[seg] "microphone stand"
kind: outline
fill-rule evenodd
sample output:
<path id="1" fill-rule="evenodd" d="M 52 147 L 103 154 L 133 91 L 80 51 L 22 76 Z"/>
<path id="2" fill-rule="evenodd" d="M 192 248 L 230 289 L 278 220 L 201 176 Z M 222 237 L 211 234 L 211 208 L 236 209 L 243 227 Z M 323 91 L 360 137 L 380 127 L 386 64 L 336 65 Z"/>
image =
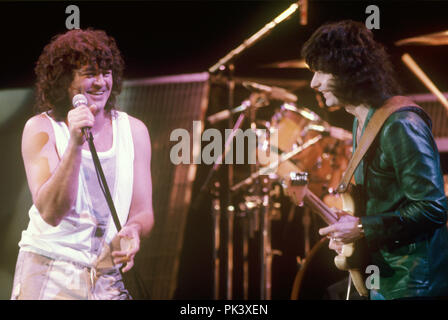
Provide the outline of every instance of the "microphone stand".
<path id="1" fill-rule="evenodd" d="M 82 130 L 85 136 L 88 143 L 94 164 L 100 186 L 100 187 L 104 194 L 114 222 L 118 233 L 122 229 L 112 198 L 97 152 L 93 140 L 93 136 L 88 128 Z M 149 295 L 139 276 L 135 266 L 125 273 L 124 273 L 119 269 L 120 273 L 122 276 L 123 281 L 131 281 L 135 284 L 135 288 L 137 295 L 143 299 L 149 299 Z"/>

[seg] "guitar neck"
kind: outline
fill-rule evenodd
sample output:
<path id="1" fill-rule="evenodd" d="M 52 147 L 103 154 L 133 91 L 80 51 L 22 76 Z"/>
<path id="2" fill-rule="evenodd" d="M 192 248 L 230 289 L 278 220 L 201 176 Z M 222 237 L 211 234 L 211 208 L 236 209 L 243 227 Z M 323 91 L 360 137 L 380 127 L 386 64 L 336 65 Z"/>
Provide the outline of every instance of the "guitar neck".
<path id="1" fill-rule="evenodd" d="M 307 190 L 304 199 L 305 204 L 307 205 L 314 211 L 329 225 L 334 223 L 338 221 L 338 217 L 334 211 L 327 206 L 324 202 L 308 189 Z"/>

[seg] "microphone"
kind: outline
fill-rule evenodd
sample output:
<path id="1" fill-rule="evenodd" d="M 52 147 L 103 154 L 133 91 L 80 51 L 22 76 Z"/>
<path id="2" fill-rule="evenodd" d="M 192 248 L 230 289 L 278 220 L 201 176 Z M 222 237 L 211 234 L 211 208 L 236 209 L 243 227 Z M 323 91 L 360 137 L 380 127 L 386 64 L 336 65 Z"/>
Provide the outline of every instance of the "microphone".
<path id="1" fill-rule="evenodd" d="M 297 97 L 293 94 L 282 88 L 277 87 L 273 86 L 270 86 L 259 84 L 258 83 L 245 81 L 244 83 L 243 81 L 243 86 L 252 91 L 260 91 L 268 93 L 269 95 L 272 99 L 281 100 L 281 101 L 293 103 L 297 101 Z"/>
<path id="2" fill-rule="evenodd" d="M 77 94 L 73 97 L 72 102 L 72 104 L 74 108 L 76 108 L 82 105 L 87 105 L 88 103 L 87 98 L 82 94 Z M 88 139 L 92 139 L 93 138 L 91 134 L 90 129 L 89 127 L 86 127 L 82 128 L 82 130 L 83 135 Z"/>
<path id="3" fill-rule="evenodd" d="M 308 0 L 301 0 L 299 1 L 300 13 L 300 25 L 307 25 L 308 19 Z"/>

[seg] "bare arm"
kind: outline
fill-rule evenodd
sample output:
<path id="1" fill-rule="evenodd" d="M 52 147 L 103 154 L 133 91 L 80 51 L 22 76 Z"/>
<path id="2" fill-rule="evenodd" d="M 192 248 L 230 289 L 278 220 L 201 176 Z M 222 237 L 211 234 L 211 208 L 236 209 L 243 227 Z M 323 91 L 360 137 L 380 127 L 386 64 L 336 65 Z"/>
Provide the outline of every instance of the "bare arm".
<path id="1" fill-rule="evenodd" d="M 135 154 L 134 163 L 134 173 L 133 192 L 129 216 L 126 225 L 130 225 L 135 224 L 139 225 L 139 237 L 147 237 L 152 229 L 154 222 L 152 199 L 152 188 L 151 165 L 151 146 L 149 134 L 147 128 L 140 120 L 130 117 L 133 137 Z"/>
<path id="2" fill-rule="evenodd" d="M 22 154 L 29 186 L 35 206 L 39 211 L 44 221 L 53 226 L 57 226 L 73 205 L 76 199 L 78 186 L 78 178 L 81 160 L 81 148 L 84 141 L 81 132 L 82 126 L 91 126 L 93 123 L 88 114 L 85 110 L 79 110 L 75 113 L 70 115 L 73 120 L 69 130 L 71 134 L 66 151 L 60 158 L 57 152 L 54 134 L 50 120 L 43 115 L 38 115 L 28 120 L 25 126 L 22 138 Z"/>
<path id="3" fill-rule="evenodd" d="M 139 120 L 129 116 L 134 144 L 134 167 L 133 192 L 128 220 L 126 224 L 120 232 L 118 236 L 123 237 L 132 238 L 134 243 L 133 249 L 129 252 L 123 251 L 113 251 L 114 263 L 127 262 L 127 265 L 123 268 L 123 272 L 130 270 L 134 264 L 134 260 L 135 254 L 140 250 L 140 238 L 148 236 L 154 224 L 154 218 L 152 202 L 151 156 L 151 146 L 149 134 L 145 125 Z"/>

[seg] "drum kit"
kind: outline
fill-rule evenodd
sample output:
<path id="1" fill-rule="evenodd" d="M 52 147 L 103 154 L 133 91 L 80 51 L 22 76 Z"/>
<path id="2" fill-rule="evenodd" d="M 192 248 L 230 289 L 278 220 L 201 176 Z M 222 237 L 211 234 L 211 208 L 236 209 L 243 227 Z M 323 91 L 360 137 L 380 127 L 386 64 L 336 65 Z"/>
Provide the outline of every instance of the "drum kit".
<path id="1" fill-rule="evenodd" d="M 268 159 L 250 166 L 250 172 L 246 178 L 229 186 L 231 203 L 221 206 L 219 188 L 213 188 L 212 212 L 214 229 L 214 251 L 213 255 L 214 273 L 214 298 L 220 299 L 220 292 L 225 291 L 225 298 L 258 299 L 279 299 L 272 291 L 278 292 L 277 284 L 273 280 L 273 257 L 284 255 L 275 243 L 273 223 L 277 225 L 284 220 L 287 224 L 296 219 L 296 212 L 301 211 L 301 235 L 304 248 L 300 249 L 305 257 L 293 256 L 295 270 L 293 276 L 297 273 L 309 272 L 308 265 L 316 250 L 325 251 L 331 256 L 330 250 L 319 241 L 313 241 L 317 234 L 312 232 L 312 217 L 310 209 L 293 205 L 284 195 L 281 184 L 288 176 L 290 172 L 307 172 L 309 176 L 308 188 L 326 202 L 329 206 L 341 208 L 340 198 L 334 193 L 351 156 L 352 140 L 351 133 L 344 129 L 332 126 L 309 108 L 297 106 L 295 95 L 285 89 L 252 82 L 243 82 L 243 86 L 252 91 L 251 96 L 235 109 L 223 111 L 208 117 L 209 124 L 240 114 L 233 131 L 240 128 L 245 116 L 249 117 L 251 129 L 257 132 L 257 143 L 255 152 L 269 150 Z M 226 261 L 220 261 L 220 247 L 222 234 L 220 224 L 223 219 L 227 219 L 225 231 Z M 289 68 L 301 68 L 306 65 L 300 61 L 286 61 L 268 67 Z M 297 283 L 307 283 L 302 280 L 298 282 L 292 277 L 287 289 L 289 297 L 294 282 L 294 295 L 298 296 Z M 261 107 L 270 115 L 267 120 L 258 118 L 257 111 Z M 226 266 L 225 281 L 220 281 L 221 266 Z M 280 107 L 273 107 L 271 100 L 281 101 Z M 329 257 L 328 268 L 337 271 Z M 235 294 L 235 286 L 243 291 L 239 294 Z M 253 285 L 254 277 L 251 273 L 256 274 L 257 282 Z M 219 285 L 223 283 L 226 288 L 220 291 Z M 240 270 L 238 276 L 234 275 L 238 266 Z M 300 230 L 293 230 L 293 234 L 298 234 Z M 256 253 L 251 254 L 251 250 L 255 249 Z M 256 262 L 251 261 L 255 255 Z"/>

